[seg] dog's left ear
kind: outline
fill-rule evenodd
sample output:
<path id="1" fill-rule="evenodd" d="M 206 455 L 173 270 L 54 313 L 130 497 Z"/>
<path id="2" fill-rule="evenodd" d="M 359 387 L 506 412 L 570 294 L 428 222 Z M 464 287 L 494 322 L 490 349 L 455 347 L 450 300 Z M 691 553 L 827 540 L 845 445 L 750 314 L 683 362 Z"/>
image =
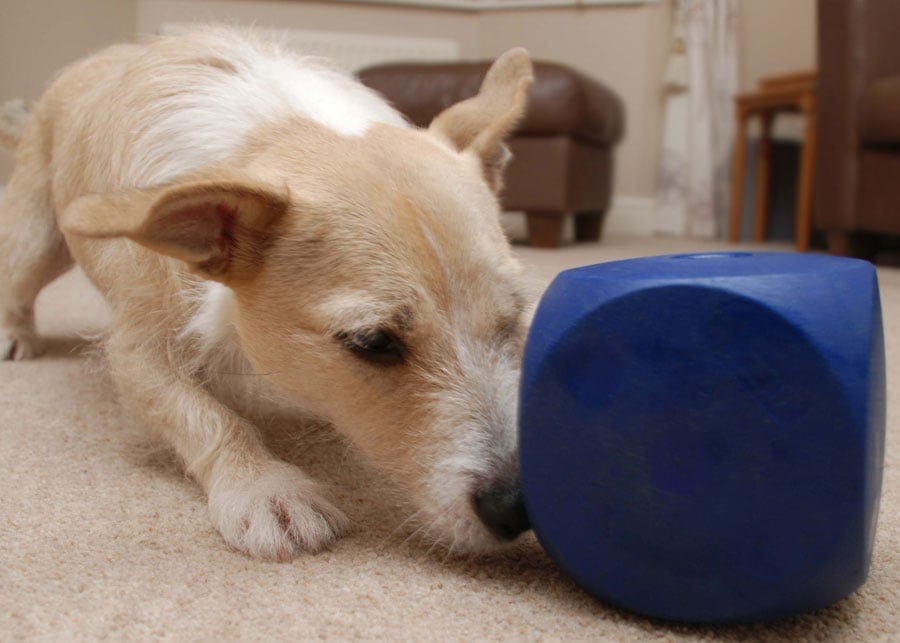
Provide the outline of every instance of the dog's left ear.
<path id="1" fill-rule="evenodd" d="M 264 252 L 275 233 L 275 226 L 289 208 L 289 196 L 269 187 L 241 182 L 214 181 L 184 184 L 173 187 L 129 191 L 113 195 L 90 195 L 76 200 L 64 212 L 59 221 L 63 232 L 94 238 L 125 237 L 157 252 L 186 262 L 194 272 L 211 279 L 228 283 L 252 277 L 262 264 Z"/>
<path id="2" fill-rule="evenodd" d="M 533 81 L 533 67 L 527 51 L 522 48 L 514 48 L 501 55 L 489 69 L 477 95 L 454 105 L 440 113 L 429 126 L 429 131 L 448 141 L 459 151 L 471 151 L 480 158 L 486 180 L 496 193 L 502 188 L 503 169 L 511 156 L 503 141 L 512 131 L 525 112 L 527 104 L 527 91 Z"/>

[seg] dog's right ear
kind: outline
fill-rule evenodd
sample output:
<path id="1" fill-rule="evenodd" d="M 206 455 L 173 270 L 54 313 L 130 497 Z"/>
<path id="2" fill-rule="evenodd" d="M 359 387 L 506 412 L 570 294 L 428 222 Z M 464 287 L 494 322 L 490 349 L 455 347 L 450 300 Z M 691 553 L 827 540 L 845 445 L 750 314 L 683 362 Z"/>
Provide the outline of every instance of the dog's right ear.
<path id="1" fill-rule="evenodd" d="M 224 282 L 231 282 L 252 277 L 261 264 L 265 248 L 269 245 L 277 226 L 289 207 L 289 196 L 269 187 L 235 182 L 211 182 L 182 185 L 176 187 L 129 191 L 112 195 L 91 195 L 75 200 L 60 217 L 60 226 L 64 233 L 96 238 L 126 237 L 159 253 L 185 261 L 196 272 L 208 278 Z"/>

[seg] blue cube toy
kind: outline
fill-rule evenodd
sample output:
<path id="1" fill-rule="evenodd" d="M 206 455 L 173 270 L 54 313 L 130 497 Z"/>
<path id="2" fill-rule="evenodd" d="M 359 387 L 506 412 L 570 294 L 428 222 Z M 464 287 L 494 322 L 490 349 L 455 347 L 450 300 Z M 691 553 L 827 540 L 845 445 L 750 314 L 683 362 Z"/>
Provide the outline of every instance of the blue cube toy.
<path id="1" fill-rule="evenodd" d="M 856 260 L 791 253 L 727 253 L 643 258 L 563 271 L 546 291 L 536 314 L 525 353 L 520 400 L 520 464 L 525 502 L 537 537 L 553 559 L 585 589 L 610 604 L 650 616 L 692 622 L 744 622 L 779 618 L 826 606 L 848 595 L 864 582 L 870 564 L 882 475 L 885 422 L 884 347 L 877 276 L 871 264 Z"/>

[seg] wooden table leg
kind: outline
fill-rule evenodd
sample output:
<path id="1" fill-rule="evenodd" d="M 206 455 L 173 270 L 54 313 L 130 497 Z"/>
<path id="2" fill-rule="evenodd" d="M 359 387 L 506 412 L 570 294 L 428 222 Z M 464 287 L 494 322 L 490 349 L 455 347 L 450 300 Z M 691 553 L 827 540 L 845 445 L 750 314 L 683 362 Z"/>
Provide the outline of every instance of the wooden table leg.
<path id="1" fill-rule="evenodd" d="M 814 181 L 814 162 L 816 142 L 816 113 L 814 97 L 809 96 L 802 103 L 802 110 L 805 117 L 805 127 L 801 159 L 796 222 L 796 250 L 803 252 L 808 251 L 810 246 Z"/>
<path id="2" fill-rule="evenodd" d="M 739 242 L 741 235 L 741 225 L 743 201 L 744 179 L 746 167 L 746 116 L 741 108 L 736 106 L 737 126 L 735 135 L 731 191 L 732 198 L 728 239 L 732 242 Z"/>
<path id="3" fill-rule="evenodd" d="M 528 211 L 526 213 L 529 241 L 531 246 L 542 248 L 554 248 L 559 247 L 562 239 L 563 223 L 563 214 L 558 212 L 542 212 Z"/>
<path id="4" fill-rule="evenodd" d="M 585 211 L 574 213 L 575 221 L 575 241 L 599 241 L 601 234 L 603 211 Z"/>
<path id="5" fill-rule="evenodd" d="M 765 242 L 768 225 L 770 169 L 771 165 L 771 134 L 773 118 L 773 113 L 765 111 L 762 115 L 762 123 L 757 156 L 755 209 L 754 230 L 754 241 L 758 243 Z"/>

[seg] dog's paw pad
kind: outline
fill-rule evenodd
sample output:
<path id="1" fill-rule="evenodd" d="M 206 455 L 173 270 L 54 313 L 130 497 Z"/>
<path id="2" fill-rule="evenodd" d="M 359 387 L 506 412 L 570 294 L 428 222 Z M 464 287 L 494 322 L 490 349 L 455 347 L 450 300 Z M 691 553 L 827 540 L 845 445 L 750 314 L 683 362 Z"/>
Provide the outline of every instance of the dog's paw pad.
<path id="1" fill-rule="evenodd" d="M 287 561 L 304 552 L 316 552 L 329 547 L 348 527 L 348 521 L 342 512 L 325 499 L 317 489 L 317 485 L 296 468 L 284 464 L 256 479 L 236 484 L 221 485 L 210 492 L 210 510 L 213 520 L 227 542 L 233 547 L 254 557 L 283 561 Z"/>

